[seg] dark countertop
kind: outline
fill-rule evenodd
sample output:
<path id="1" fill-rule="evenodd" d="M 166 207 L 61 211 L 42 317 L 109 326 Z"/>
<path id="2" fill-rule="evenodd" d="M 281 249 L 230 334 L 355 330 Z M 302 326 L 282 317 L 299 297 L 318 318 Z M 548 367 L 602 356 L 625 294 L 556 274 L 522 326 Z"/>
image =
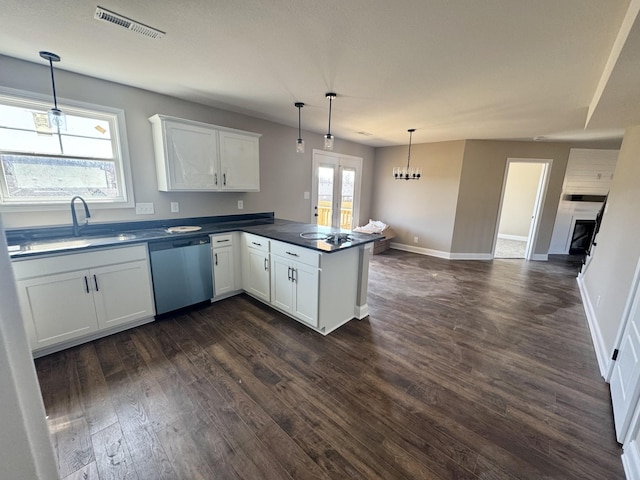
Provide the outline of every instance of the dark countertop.
<path id="1" fill-rule="evenodd" d="M 73 237 L 71 227 L 40 227 L 36 228 L 7 230 L 6 234 L 11 258 L 15 260 L 62 253 L 83 251 L 98 248 L 160 242 L 169 240 L 194 238 L 199 236 L 239 231 L 251 233 L 275 240 L 327 253 L 335 252 L 358 246 L 384 238 L 383 236 L 358 233 L 275 218 L 271 212 L 256 214 L 187 218 L 155 221 L 90 224 L 83 229 L 81 236 Z M 328 243 L 317 238 L 337 233 L 349 234 L 350 240 L 336 244 Z M 200 231 L 185 233 L 168 233 L 168 226 L 202 226 Z M 312 239 L 300 237 L 301 233 L 311 235 Z"/>

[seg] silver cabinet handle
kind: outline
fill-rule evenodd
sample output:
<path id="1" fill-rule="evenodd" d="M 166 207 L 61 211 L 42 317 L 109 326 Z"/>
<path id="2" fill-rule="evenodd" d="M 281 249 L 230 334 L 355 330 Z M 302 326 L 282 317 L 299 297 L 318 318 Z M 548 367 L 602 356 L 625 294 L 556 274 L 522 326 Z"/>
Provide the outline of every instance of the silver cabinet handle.
<path id="1" fill-rule="evenodd" d="M 288 280 L 291 281 L 292 279 L 292 268 L 290 267 L 288 267 Z"/>
<path id="2" fill-rule="evenodd" d="M 259 246 L 263 246 L 261 245 L 263 244 L 252 241 L 251 243 L 254 245 Z"/>
<path id="3" fill-rule="evenodd" d="M 223 184 L 225 187 L 227 183 L 226 180 L 226 173 L 223 173 Z"/>
<path id="4" fill-rule="evenodd" d="M 221 243 L 228 242 L 231 240 L 227 239 L 222 239 L 224 240 L 216 240 L 216 243 Z"/>
<path id="5" fill-rule="evenodd" d="M 297 283 L 297 279 L 296 272 L 297 274 L 297 269 L 292 268 L 292 273 L 291 278 L 292 282 Z"/>
<path id="6" fill-rule="evenodd" d="M 89 282 L 87 276 L 84 276 L 85 286 L 86 293 L 90 293 Z"/>
<path id="7" fill-rule="evenodd" d="M 218 177 L 217 173 L 214 173 L 214 183 L 217 187 L 218 183 Z"/>
<path id="8" fill-rule="evenodd" d="M 214 254 L 215 263 L 216 267 L 218 264 L 218 258 L 217 253 Z"/>
<path id="9" fill-rule="evenodd" d="M 99 291 L 98 283 L 97 281 L 97 277 L 94 273 L 93 277 L 96 291 Z"/>
<path id="10" fill-rule="evenodd" d="M 264 268 L 266 272 L 268 269 L 268 260 L 266 257 L 264 260 Z"/>
<path id="11" fill-rule="evenodd" d="M 287 254 L 295 257 L 299 257 L 299 255 L 298 254 L 287 251 L 286 252 Z"/>

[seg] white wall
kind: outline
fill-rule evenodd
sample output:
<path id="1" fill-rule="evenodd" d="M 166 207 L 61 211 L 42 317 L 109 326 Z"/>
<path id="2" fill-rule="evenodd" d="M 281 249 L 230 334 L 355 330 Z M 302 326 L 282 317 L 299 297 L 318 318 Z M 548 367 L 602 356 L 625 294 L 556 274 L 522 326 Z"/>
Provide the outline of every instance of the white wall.
<path id="1" fill-rule="evenodd" d="M 2 222 L 0 217 L 0 297 L 0 403 L 2 410 L 2 426 L 0 430 L 0 478 L 5 479 L 53 480 L 59 478 L 56 464 L 45 419 L 45 413 L 33 361 L 30 355 L 26 335 L 19 308 Z"/>
<path id="2" fill-rule="evenodd" d="M 606 371 L 608 368 L 618 332 L 621 326 L 623 310 L 630 292 L 633 276 L 640 254 L 640 214 L 638 210 L 640 204 L 640 126 L 634 126 L 626 130 L 618 158 L 616 169 L 600 231 L 597 237 L 597 246 L 581 279 L 581 287 L 586 307 L 591 316 L 590 325 L 601 367 Z"/>
<path id="3" fill-rule="evenodd" d="M 517 237 L 527 239 L 531 223 L 531 218 L 535 204 L 540 178 L 544 165 L 540 163 L 532 163 L 510 162 L 508 168 L 507 179 L 503 196 L 498 234 L 505 237 Z"/>

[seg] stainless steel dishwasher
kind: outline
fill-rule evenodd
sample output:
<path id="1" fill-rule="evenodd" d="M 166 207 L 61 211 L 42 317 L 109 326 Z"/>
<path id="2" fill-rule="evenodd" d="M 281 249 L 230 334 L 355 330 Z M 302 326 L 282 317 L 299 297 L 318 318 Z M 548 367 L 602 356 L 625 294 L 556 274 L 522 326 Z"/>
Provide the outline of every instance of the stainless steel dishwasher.
<path id="1" fill-rule="evenodd" d="M 156 312 L 156 314 L 161 314 L 211 299 L 213 295 L 213 285 L 210 240 L 209 236 L 200 236 L 196 238 L 184 239 L 175 238 L 170 240 L 149 243 L 149 247 Z"/>

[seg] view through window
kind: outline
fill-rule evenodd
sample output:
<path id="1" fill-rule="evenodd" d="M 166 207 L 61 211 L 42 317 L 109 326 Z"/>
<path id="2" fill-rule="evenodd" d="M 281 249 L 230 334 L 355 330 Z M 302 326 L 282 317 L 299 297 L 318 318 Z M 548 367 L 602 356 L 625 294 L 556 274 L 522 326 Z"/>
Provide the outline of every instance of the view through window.
<path id="1" fill-rule="evenodd" d="M 88 201 L 95 203 L 114 203 L 127 202 L 123 158 L 118 132 L 118 114 L 113 112 L 73 107 L 61 106 L 67 117 L 67 128 L 63 132 L 49 126 L 47 115 L 49 104 L 24 98 L 0 96 L 0 189 L 2 205 L 13 205 L 67 203 L 74 195 L 80 195 Z"/>

